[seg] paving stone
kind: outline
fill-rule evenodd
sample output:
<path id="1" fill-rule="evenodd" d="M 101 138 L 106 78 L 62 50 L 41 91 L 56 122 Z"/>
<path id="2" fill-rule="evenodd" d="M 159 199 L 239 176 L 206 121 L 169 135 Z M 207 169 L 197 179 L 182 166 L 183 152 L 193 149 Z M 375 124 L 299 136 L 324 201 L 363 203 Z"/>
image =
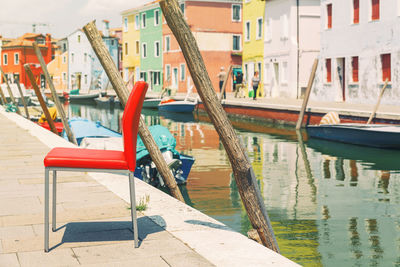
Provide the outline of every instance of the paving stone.
<path id="1" fill-rule="evenodd" d="M 0 216 L 9 215 L 16 215 L 35 212 L 39 212 L 43 210 L 43 208 L 37 197 L 21 197 L 17 198 L 0 198 L 0 203 L 7 203 L 5 204 L 0 205 Z"/>
<path id="2" fill-rule="evenodd" d="M 20 265 L 16 254 L 14 253 L 10 253 L 12 254 L 0 254 L 0 267 L 19 267 Z"/>
<path id="3" fill-rule="evenodd" d="M 209 262 L 205 261 L 203 257 L 192 251 L 192 252 L 185 253 L 171 254 L 161 255 L 162 258 L 167 262 L 169 266 L 180 267 L 185 267 L 189 266 L 194 267 L 204 267 L 215 266 L 215 265 Z"/>
<path id="4" fill-rule="evenodd" d="M 64 249 L 55 249 L 46 254 L 44 251 L 21 252 L 17 253 L 18 257 L 21 267 L 30 266 L 28 267 L 59 266 L 74 266 L 79 265 L 79 261 L 76 258 L 72 250 L 68 248 Z"/>
<path id="5" fill-rule="evenodd" d="M 136 266 L 157 267 L 168 267 L 172 266 L 168 264 L 162 258 L 158 256 L 159 257 L 143 257 L 127 260 L 129 261 L 121 261 L 102 263 L 88 264 L 84 264 L 80 266 L 87 267 L 129 267 Z"/>
<path id="6" fill-rule="evenodd" d="M 28 225 L 29 226 L 17 226 L 1 227 L 0 230 L 0 239 L 4 240 L 7 239 L 19 239 L 21 236 L 26 237 L 32 237 L 36 236 L 32 226 Z"/>

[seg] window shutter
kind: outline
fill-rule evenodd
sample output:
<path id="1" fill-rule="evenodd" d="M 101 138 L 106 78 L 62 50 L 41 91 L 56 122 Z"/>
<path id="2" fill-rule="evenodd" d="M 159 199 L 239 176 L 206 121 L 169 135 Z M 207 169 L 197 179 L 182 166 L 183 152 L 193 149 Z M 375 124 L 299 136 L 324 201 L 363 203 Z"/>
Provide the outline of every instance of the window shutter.
<path id="1" fill-rule="evenodd" d="M 326 80 L 327 82 L 331 82 L 331 59 L 326 59 L 326 74 L 327 72 Z"/>
<path id="2" fill-rule="evenodd" d="M 359 63 L 358 65 L 359 58 L 357 57 L 352 57 L 352 74 L 353 82 L 357 82 L 359 81 L 358 77 L 358 73 L 359 65 L 358 67 Z"/>
<path id="3" fill-rule="evenodd" d="M 381 54 L 382 70 L 382 79 L 384 82 L 387 78 L 390 83 L 391 79 L 391 55 L 389 54 L 383 54 L 382 56 Z"/>
<path id="4" fill-rule="evenodd" d="M 353 6 L 354 10 L 353 21 L 354 24 L 358 24 L 359 22 L 359 0 L 353 0 Z"/>
<path id="5" fill-rule="evenodd" d="M 379 20 L 380 16 L 380 0 L 372 0 L 372 20 Z"/>
<path id="6" fill-rule="evenodd" d="M 328 4 L 327 7 L 327 27 L 328 29 L 332 28 L 332 4 Z"/>

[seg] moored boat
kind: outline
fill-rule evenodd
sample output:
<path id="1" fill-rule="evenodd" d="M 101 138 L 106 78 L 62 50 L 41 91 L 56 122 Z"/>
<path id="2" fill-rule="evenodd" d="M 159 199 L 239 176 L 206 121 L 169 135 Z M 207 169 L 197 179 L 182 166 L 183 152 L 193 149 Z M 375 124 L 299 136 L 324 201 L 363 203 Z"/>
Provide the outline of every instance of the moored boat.
<path id="1" fill-rule="evenodd" d="M 158 104 L 158 109 L 161 111 L 175 112 L 180 113 L 188 113 L 193 112 L 197 104 L 197 101 L 191 102 L 193 101 L 183 100 L 176 100 L 170 99 L 165 101 L 161 101 L 159 105 Z"/>
<path id="2" fill-rule="evenodd" d="M 143 104 L 143 108 L 156 109 L 158 108 L 158 106 L 162 100 L 161 98 L 148 98 L 150 99 L 145 99 Z"/>

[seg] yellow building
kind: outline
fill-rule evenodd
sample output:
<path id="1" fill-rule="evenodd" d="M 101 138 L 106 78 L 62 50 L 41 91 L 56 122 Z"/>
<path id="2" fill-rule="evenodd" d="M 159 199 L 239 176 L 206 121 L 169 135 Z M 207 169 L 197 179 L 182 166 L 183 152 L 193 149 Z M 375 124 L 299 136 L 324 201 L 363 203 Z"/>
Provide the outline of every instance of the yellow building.
<path id="1" fill-rule="evenodd" d="M 243 4 L 243 51 L 242 55 L 243 73 L 244 78 L 247 84 L 247 89 L 251 91 L 251 80 L 254 75 L 254 71 L 259 71 L 260 83 L 258 90 L 258 97 L 263 97 L 264 95 L 263 81 L 264 73 L 263 61 L 264 47 L 264 27 L 265 1 L 257 0 L 245 0 Z"/>
<path id="2" fill-rule="evenodd" d="M 123 27 L 122 34 L 122 51 L 123 73 L 123 77 L 126 82 L 130 79 L 134 81 L 138 80 L 140 76 L 140 17 L 137 9 L 130 9 L 122 12 L 122 23 Z"/>
<path id="3" fill-rule="evenodd" d="M 56 50 L 54 59 L 47 64 L 47 66 L 49 73 L 52 78 L 54 86 L 57 92 L 60 93 L 64 92 L 69 91 L 68 86 L 68 51 L 64 52 L 63 54 L 61 50 Z"/>

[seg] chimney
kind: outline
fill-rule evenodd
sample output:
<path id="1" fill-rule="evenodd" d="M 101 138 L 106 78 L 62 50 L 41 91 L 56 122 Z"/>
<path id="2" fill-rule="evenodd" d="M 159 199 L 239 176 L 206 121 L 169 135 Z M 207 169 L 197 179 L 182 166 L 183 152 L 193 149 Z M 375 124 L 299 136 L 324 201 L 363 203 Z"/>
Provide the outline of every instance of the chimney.
<path id="1" fill-rule="evenodd" d="M 50 62 L 52 59 L 52 49 L 51 36 L 50 34 L 46 34 L 46 40 L 45 38 L 46 42 L 47 50 L 45 58 L 47 62 L 46 63 L 46 64 Z"/>
<path id="2" fill-rule="evenodd" d="M 105 37 L 109 37 L 109 22 L 110 21 L 106 20 L 101 21 L 103 22 L 103 36 Z"/>

